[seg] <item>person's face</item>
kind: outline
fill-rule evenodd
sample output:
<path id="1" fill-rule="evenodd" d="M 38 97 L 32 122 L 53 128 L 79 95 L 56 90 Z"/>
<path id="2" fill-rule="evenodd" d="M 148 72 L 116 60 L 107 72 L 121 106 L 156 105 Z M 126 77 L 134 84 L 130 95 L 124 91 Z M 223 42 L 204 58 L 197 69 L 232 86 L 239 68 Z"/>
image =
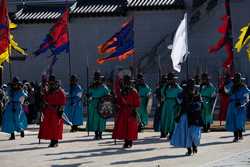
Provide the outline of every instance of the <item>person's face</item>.
<path id="1" fill-rule="evenodd" d="M 71 79 L 70 82 L 71 85 L 74 85 L 78 82 L 74 79 Z"/>
<path id="2" fill-rule="evenodd" d="M 54 90 L 56 87 L 56 82 L 54 81 L 49 81 L 48 85 L 49 83 L 49 88 L 50 90 Z"/>
<path id="3" fill-rule="evenodd" d="M 13 89 L 18 89 L 18 84 L 17 83 L 13 83 L 12 86 Z"/>
<path id="4" fill-rule="evenodd" d="M 202 77 L 202 82 L 203 84 L 207 84 L 208 82 L 208 78 L 206 77 Z"/>
<path id="5" fill-rule="evenodd" d="M 241 81 L 240 77 L 236 76 L 238 77 L 235 77 L 233 81 L 235 85 L 236 84 L 240 84 L 241 82 Z"/>

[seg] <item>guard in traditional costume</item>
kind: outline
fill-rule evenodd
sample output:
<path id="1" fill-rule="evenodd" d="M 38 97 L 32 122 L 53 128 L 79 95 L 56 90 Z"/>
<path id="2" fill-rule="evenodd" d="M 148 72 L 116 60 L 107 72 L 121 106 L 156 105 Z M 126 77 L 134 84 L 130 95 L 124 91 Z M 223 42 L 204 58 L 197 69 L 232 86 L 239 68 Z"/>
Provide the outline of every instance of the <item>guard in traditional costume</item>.
<path id="1" fill-rule="evenodd" d="M 137 118 L 139 113 L 137 113 L 137 109 L 140 105 L 140 99 L 139 95 L 136 90 L 136 89 L 133 88 L 132 83 L 131 77 L 127 75 L 125 75 L 122 82 L 120 91 L 116 92 L 117 96 L 118 113 L 117 114 L 115 125 L 113 132 L 113 139 L 114 139 L 124 140 L 124 148 L 128 148 L 132 147 L 134 139 L 135 140 L 137 140 L 138 134 L 138 125 L 139 123 Z"/>
<path id="2" fill-rule="evenodd" d="M 229 84 L 225 86 L 225 92 L 230 96 L 229 99 L 229 103 L 226 121 L 226 129 L 231 132 L 234 132 L 234 140 L 232 141 L 236 142 L 243 139 L 243 135 L 242 134 L 245 129 L 247 104 L 249 101 L 249 95 L 250 91 L 247 87 L 242 81 L 243 79 L 240 73 L 236 73 L 234 76 L 233 81 L 229 83 Z"/>
<path id="3" fill-rule="evenodd" d="M 27 119 L 25 114 L 23 110 L 23 106 L 22 106 L 27 95 L 24 91 L 22 87 L 22 84 L 17 77 L 14 77 L 11 84 L 9 85 L 7 93 L 8 98 L 8 102 L 5 107 L 3 115 L 2 131 L 11 135 L 9 139 L 10 140 L 15 140 L 15 136 L 14 132 L 16 131 L 21 133 L 21 137 L 24 137 L 24 130 L 27 126 Z"/>
<path id="4" fill-rule="evenodd" d="M 57 147 L 58 145 L 58 140 L 62 140 L 63 126 L 64 122 L 63 117 L 63 112 L 64 106 L 66 103 L 66 98 L 64 90 L 61 88 L 58 82 L 55 77 L 56 76 L 51 76 L 49 77 L 48 86 L 48 90 L 43 96 L 43 102 L 42 119 L 40 125 L 40 127 L 38 137 L 40 139 L 51 140 L 49 147 Z"/>
<path id="5" fill-rule="evenodd" d="M 139 73 L 137 77 L 136 86 L 137 91 L 140 97 L 140 106 L 137 110 L 139 111 L 137 111 L 139 115 L 140 123 L 138 129 L 139 127 L 139 132 L 144 128 L 147 126 L 148 122 L 148 113 L 147 109 L 149 97 L 151 96 L 152 92 L 151 88 L 146 84 L 144 78 L 143 74 Z"/>
<path id="6" fill-rule="evenodd" d="M 222 77 L 224 78 L 220 81 L 219 86 L 220 103 L 220 104 L 219 121 L 221 122 L 226 120 L 226 118 L 229 102 L 229 97 L 227 93 L 226 94 L 224 87 L 225 89 L 225 86 L 231 82 L 231 78 L 229 74 L 227 73 Z"/>
<path id="7" fill-rule="evenodd" d="M 106 126 L 106 119 L 102 117 L 100 113 L 99 112 L 99 105 L 101 98 L 103 98 L 109 95 L 110 94 L 110 90 L 108 88 L 103 82 L 103 77 L 99 71 L 96 71 L 94 75 L 94 80 L 87 93 L 88 98 L 89 96 L 88 108 L 88 112 L 87 127 L 88 131 L 93 131 L 95 132 L 95 136 L 94 138 L 95 140 L 99 140 L 102 139 L 102 132 L 105 130 Z"/>
<path id="8" fill-rule="evenodd" d="M 158 86 L 155 91 L 156 101 L 157 99 L 157 105 L 154 115 L 154 130 L 155 132 L 159 132 L 160 130 L 161 117 L 161 113 L 163 105 L 163 103 L 164 101 L 162 96 L 161 93 L 162 88 L 167 84 L 167 77 L 166 75 L 162 75 L 161 78 L 160 82 Z"/>
<path id="9" fill-rule="evenodd" d="M 169 133 L 169 138 L 170 140 L 175 127 L 175 118 L 177 111 L 178 113 L 179 107 L 177 101 L 177 97 L 180 92 L 182 92 L 182 88 L 177 84 L 176 79 L 177 78 L 173 73 L 169 73 L 167 76 L 167 84 L 162 88 L 161 93 L 164 101 L 161 113 L 161 126 L 160 124 L 161 130 L 161 138 L 165 138 Z"/>
<path id="10" fill-rule="evenodd" d="M 71 132 L 75 132 L 78 130 L 78 126 L 83 125 L 83 109 L 82 96 L 83 92 L 82 87 L 78 84 L 78 80 L 77 76 L 73 75 L 72 75 L 70 79 L 70 87 L 67 98 L 67 102 L 65 107 L 64 112 L 67 117 L 72 124 L 71 128 Z"/>
<path id="11" fill-rule="evenodd" d="M 187 151 L 186 155 L 190 155 L 193 153 L 197 153 L 197 146 L 199 145 L 201 136 L 201 128 L 202 124 L 201 111 L 201 106 L 202 104 L 200 95 L 198 94 L 198 90 L 195 90 L 195 81 L 191 79 L 192 80 L 188 80 L 187 84 L 184 89 L 183 92 L 178 95 L 177 99 L 181 106 L 181 108 L 180 112 L 176 118 L 177 124 L 173 133 L 171 141 L 171 144 L 177 147 L 187 148 L 188 152 Z"/>
<path id="12" fill-rule="evenodd" d="M 216 89 L 213 85 L 209 80 L 209 77 L 207 73 L 203 73 L 201 77 L 200 94 L 201 95 L 203 104 L 202 105 L 202 114 L 203 126 L 203 130 L 204 132 L 208 132 L 213 121 L 213 115 L 212 110 L 214 102 L 216 95 Z"/>

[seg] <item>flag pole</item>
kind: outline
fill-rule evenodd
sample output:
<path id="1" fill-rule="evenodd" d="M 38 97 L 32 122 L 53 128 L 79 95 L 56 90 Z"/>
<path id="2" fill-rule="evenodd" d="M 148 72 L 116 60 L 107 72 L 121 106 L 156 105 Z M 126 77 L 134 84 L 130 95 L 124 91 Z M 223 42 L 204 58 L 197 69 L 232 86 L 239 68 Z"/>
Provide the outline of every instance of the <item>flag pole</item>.
<path id="1" fill-rule="evenodd" d="M 86 55 L 86 82 L 87 92 L 87 96 L 89 93 L 89 64 L 88 55 Z M 88 104 L 89 106 L 88 95 L 86 99 L 86 104 L 87 118 L 87 125 L 86 123 L 87 134 L 89 137 L 89 132 L 90 134 L 89 129 L 89 109 Z"/>
<path id="2" fill-rule="evenodd" d="M 226 33 L 228 33 L 227 36 L 229 37 L 228 41 L 229 39 L 232 49 L 233 47 L 233 41 L 232 26 L 231 12 L 230 5 L 230 0 L 225 0 L 225 8 L 227 16 L 229 16 L 229 31 Z M 231 73 L 234 72 L 235 64 L 234 66 L 234 62 L 233 60 L 232 65 L 230 68 Z M 240 64 L 239 65 L 240 67 Z"/>
<path id="3" fill-rule="evenodd" d="M 188 16 L 189 12 L 186 11 L 186 18 L 187 16 L 186 21 L 186 28 L 187 42 L 187 46 L 186 61 L 186 80 L 190 79 L 189 78 L 189 56 L 188 53 L 189 55 L 189 51 L 188 42 L 189 44 L 188 37 L 188 20 L 189 16 L 188 18 L 189 14 Z"/>

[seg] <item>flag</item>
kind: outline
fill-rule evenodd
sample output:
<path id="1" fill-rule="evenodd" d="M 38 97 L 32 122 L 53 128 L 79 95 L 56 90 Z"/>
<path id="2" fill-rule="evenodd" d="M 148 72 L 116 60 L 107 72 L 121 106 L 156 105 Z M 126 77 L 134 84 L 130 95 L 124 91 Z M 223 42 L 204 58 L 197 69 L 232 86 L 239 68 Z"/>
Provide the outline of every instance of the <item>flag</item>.
<path id="1" fill-rule="evenodd" d="M 241 29 L 241 33 L 238 39 L 238 41 L 235 45 L 235 47 L 237 50 L 237 52 L 240 52 L 243 47 L 247 45 L 247 43 L 249 43 L 247 51 L 249 62 L 250 60 L 250 22 L 248 25 L 242 28 Z"/>
<path id="2" fill-rule="evenodd" d="M 111 61 L 117 60 L 122 61 L 126 59 L 131 56 L 135 55 L 134 44 L 134 23 L 133 19 L 131 19 L 123 24 L 121 30 L 114 35 L 104 43 L 99 46 L 98 47 L 98 53 L 104 57 L 102 57 L 97 59 L 97 62 L 98 64 L 102 64 L 106 62 Z"/>
<path id="3" fill-rule="evenodd" d="M 14 48 L 12 49 L 14 49 L 19 53 L 25 56 L 27 56 L 27 53 L 24 51 L 27 50 L 23 48 L 18 45 L 18 44 L 14 39 L 14 38 L 12 34 L 10 34 L 10 49 Z"/>
<path id="4" fill-rule="evenodd" d="M 230 31 L 229 21 L 230 17 L 226 15 L 223 18 L 222 16 L 223 24 L 218 28 L 218 32 L 222 34 L 221 38 L 218 41 L 214 46 L 210 46 L 209 49 L 209 53 L 214 53 L 218 51 L 219 51 L 223 46 L 227 54 L 227 58 L 224 63 L 224 65 L 223 65 L 225 69 L 229 68 L 232 65 L 233 61 L 233 48 L 232 44 L 230 40 L 230 35 L 229 31 Z"/>
<path id="5" fill-rule="evenodd" d="M 0 61 L 1 65 L 4 61 L 9 61 L 9 58 L 11 54 L 12 48 L 14 49 L 21 54 L 25 56 L 28 54 L 25 52 L 25 49 L 21 48 L 15 40 L 14 41 L 13 35 L 10 34 L 10 41 L 9 48 L 5 50 L 5 52 L 1 54 L 0 55 Z M 1 68 L 3 67 L 1 66 L 0 66 Z"/>
<path id="6" fill-rule="evenodd" d="M 9 24 L 8 10 L 7 5 L 7 0 L 1 0 L 0 13 L 0 64 L 1 66 L 4 61 L 8 61 L 9 59 L 9 54 L 7 54 L 7 53 L 9 49 L 10 39 L 9 40 L 10 35 Z"/>
<path id="7" fill-rule="evenodd" d="M 11 29 L 13 29 L 17 28 L 17 25 L 14 23 L 10 21 L 12 20 L 9 20 L 9 28 Z"/>
<path id="8" fill-rule="evenodd" d="M 52 28 L 51 28 L 44 41 L 40 46 L 39 49 L 34 52 L 34 55 L 37 56 L 45 52 L 49 49 L 51 50 L 52 54 L 53 55 L 57 55 L 64 51 L 69 52 L 69 42 L 68 25 L 69 11 L 70 10 L 66 9 L 62 16 L 59 19 Z"/>
<path id="9" fill-rule="evenodd" d="M 179 26 L 177 29 L 177 30 L 174 37 L 172 49 L 171 56 L 172 61 L 173 65 L 173 69 L 180 73 L 181 69 L 181 64 L 185 61 L 188 54 L 188 41 L 187 24 L 187 13 L 185 13 L 184 17 Z"/>

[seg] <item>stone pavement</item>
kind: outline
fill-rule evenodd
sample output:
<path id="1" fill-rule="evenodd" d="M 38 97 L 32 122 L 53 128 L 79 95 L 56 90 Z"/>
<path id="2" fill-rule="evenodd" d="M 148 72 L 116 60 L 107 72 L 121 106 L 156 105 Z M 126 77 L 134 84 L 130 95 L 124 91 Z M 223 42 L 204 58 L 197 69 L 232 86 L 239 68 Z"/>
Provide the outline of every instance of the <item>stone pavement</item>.
<path id="1" fill-rule="evenodd" d="M 59 147 L 55 148 L 48 148 L 48 141 L 41 140 L 41 144 L 38 144 L 37 133 L 37 129 L 33 129 L 32 131 L 26 131 L 26 137 L 22 139 L 18 136 L 17 136 L 15 141 L 7 141 L 8 137 L 6 134 L 0 133 L 0 166 L 3 167 L 82 167 L 95 167 L 112 166 L 110 167 L 122 166 L 126 167 L 130 166 L 141 167 L 203 167 L 243 167 L 250 166 L 250 131 L 246 131 L 243 141 L 236 143 L 232 143 L 232 134 L 227 132 L 212 132 L 203 134 L 200 147 L 197 155 L 187 157 L 185 154 L 186 150 L 181 148 L 174 148 L 164 139 L 159 139 L 159 133 L 154 132 L 151 130 L 147 130 L 139 135 L 139 140 L 135 142 L 134 148 L 128 149 L 122 149 L 123 141 L 117 141 L 116 146 L 111 138 L 111 133 L 109 132 L 104 133 L 104 139 L 100 141 L 93 141 L 93 132 L 88 137 L 86 132 L 68 133 L 64 133 L 64 139 L 60 143 Z"/>

